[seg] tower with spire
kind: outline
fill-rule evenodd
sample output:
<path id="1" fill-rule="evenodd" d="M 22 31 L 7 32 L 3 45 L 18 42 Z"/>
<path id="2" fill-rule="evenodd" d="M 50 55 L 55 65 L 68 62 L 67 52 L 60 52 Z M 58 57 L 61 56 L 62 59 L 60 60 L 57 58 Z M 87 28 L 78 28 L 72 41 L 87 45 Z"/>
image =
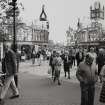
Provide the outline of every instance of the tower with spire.
<path id="1" fill-rule="evenodd" d="M 49 22 L 47 18 L 47 15 L 45 11 L 45 5 L 42 5 L 42 10 L 40 16 L 39 14 L 39 18 L 34 24 L 32 21 L 32 36 L 33 44 L 36 44 L 42 47 L 45 46 L 49 45 L 48 44 L 49 38 Z"/>
<path id="2" fill-rule="evenodd" d="M 42 6 L 42 11 L 40 15 L 40 21 L 47 21 L 47 16 L 44 9 L 45 5 Z"/>
<path id="3" fill-rule="evenodd" d="M 47 18 L 47 15 L 44 8 L 45 8 L 45 5 L 42 5 L 42 9 L 39 19 L 42 23 L 42 26 L 44 27 L 41 28 L 46 27 L 47 31 L 49 28 L 49 22 Z M 44 25 L 45 26 L 43 26 L 43 25 Z"/>

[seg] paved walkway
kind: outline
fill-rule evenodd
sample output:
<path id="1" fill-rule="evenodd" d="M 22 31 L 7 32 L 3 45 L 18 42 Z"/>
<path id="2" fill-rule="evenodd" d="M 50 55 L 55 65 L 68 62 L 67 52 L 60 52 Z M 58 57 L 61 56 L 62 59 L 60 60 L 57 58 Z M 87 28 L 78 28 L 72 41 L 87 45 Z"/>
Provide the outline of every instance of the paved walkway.
<path id="1" fill-rule="evenodd" d="M 19 76 L 19 85 L 20 97 L 18 99 L 14 99 L 12 100 L 8 98 L 11 94 L 9 92 L 11 91 L 9 91 L 7 96 L 6 99 L 6 104 L 4 105 L 80 105 L 80 89 L 79 84 L 65 81 L 62 81 L 62 85 L 60 86 L 57 85 L 57 83 L 54 84 L 51 79 L 51 78 L 35 75 L 33 75 L 25 73 L 20 73 Z M 99 88 L 96 88 L 95 104 L 93 105 L 100 105 L 98 101 L 99 93 L 100 92 Z"/>
<path id="2" fill-rule="evenodd" d="M 64 74 L 62 69 L 61 75 L 62 85 L 60 86 L 58 86 L 56 82 L 55 85 L 52 80 L 50 74 L 49 76 L 47 72 L 48 68 L 48 63 L 46 62 L 42 62 L 44 63 L 40 66 L 37 66 L 37 63 L 36 65 L 32 65 L 30 61 L 25 61 L 27 62 L 23 62 L 20 64 L 19 81 L 19 85 L 20 97 L 12 100 L 8 98 L 11 96 L 11 90 L 7 93 L 5 101 L 5 105 L 80 105 L 80 89 L 79 82 L 76 80 L 75 75 L 75 71 L 72 71 L 71 75 L 71 79 L 69 80 L 64 78 Z M 99 100 L 98 102 L 99 97 L 100 89 L 98 86 L 100 85 L 97 85 L 96 87 L 95 104 L 93 105 L 100 105 Z"/>
<path id="3" fill-rule="evenodd" d="M 31 62 L 32 61 L 25 61 L 27 62 L 22 62 L 20 65 L 21 70 L 19 71 L 22 72 L 26 72 L 33 75 L 45 76 L 46 77 L 51 77 L 51 74 L 48 74 L 48 69 L 50 68 L 48 64 L 49 63 L 45 61 L 44 63 L 43 61 L 41 66 L 38 66 L 37 61 L 36 64 L 33 65 Z M 73 66 L 72 70 L 71 68 L 71 74 L 70 72 L 71 78 L 72 79 L 68 79 L 64 77 L 64 71 L 62 66 L 61 73 L 61 80 L 70 82 L 74 82 L 78 83 L 78 79 L 77 81 L 75 74 L 76 74 L 76 67 Z"/>

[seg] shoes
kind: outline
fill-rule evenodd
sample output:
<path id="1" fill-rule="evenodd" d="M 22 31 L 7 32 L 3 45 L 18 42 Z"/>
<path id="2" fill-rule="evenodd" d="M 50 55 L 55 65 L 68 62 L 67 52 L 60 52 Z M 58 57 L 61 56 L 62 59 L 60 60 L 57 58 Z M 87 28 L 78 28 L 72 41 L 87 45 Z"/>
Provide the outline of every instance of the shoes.
<path id="1" fill-rule="evenodd" d="M 61 85 L 60 81 L 59 83 L 58 81 L 58 85 Z"/>
<path id="2" fill-rule="evenodd" d="M 67 78 L 70 79 L 70 77 Z"/>
<path id="3" fill-rule="evenodd" d="M 19 98 L 19 95 L 13 95 L 15 96 L 11 96 L 10 99 Z"/>
<path id="4" fill-rule="evenodd" d="M 4 100 L 2 99 L 0 99 L 0 105 L 4 105 Z"/>
<path id="5" fill-rule="evenodd" d="M 53 82 L 57 81 L 56 80 L 56 78 L 54 76 Z"/>

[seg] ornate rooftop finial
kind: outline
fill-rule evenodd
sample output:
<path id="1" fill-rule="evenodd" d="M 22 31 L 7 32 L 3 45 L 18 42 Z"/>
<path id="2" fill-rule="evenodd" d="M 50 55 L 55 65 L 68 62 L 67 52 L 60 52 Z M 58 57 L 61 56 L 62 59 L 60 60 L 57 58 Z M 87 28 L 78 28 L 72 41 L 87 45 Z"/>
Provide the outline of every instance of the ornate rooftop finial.
<path id="1" fill-rule="evenodd" d="M 42 11 L 44 11 L 44 9 L 45 5 L 42 5 Z"/>
<path id="2" fill-rule="evenodd" d="M 80 18 L 78 18 L 78 20 L 77 27 L 80 28 Z"/>
<path id="3" fill-rule="evenodd" d="M 40 21 L 47 21 L 47 16 L 44 10 L 45 5 L 42 5 L 42 11 L 40 15 Z"/>

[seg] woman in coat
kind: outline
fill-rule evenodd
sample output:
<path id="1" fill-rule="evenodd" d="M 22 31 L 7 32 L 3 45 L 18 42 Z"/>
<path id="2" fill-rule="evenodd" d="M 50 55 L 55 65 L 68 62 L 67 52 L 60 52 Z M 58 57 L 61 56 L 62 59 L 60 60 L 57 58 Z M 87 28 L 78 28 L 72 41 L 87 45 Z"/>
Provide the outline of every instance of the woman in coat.
<path id="1" fill-rule="evenodd" d="M 60 74 L 62 62 L 62 60 L 59 53 L 56 53 L 56 57 L 53 59 L 54 69 L 54 83 L 57 79 L 58 83 L 58 85 L 61 85 L 60 80 Z"/>

